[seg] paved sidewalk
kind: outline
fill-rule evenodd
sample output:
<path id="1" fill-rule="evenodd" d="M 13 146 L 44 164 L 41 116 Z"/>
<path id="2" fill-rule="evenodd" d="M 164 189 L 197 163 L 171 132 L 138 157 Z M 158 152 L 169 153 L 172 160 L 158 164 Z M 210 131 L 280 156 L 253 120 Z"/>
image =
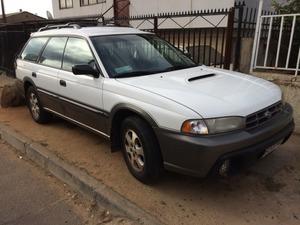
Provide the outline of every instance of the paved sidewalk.
<path id="1" fill-rule="evenodd" d="M 64 185 L 54 178 L 44 172 L 30 162 L 26 160 L 21 156 L 16 154 L 12 148 L 0 140 L 0 225 L 54 225 L 69 224 L 73 225 L 90 224 L 130 224 L 121 218 L 113 218 L 100 212 L 93 212 L 93 208 L 89 205 L 81 201 L 76 194 L 72 192 Z"/>

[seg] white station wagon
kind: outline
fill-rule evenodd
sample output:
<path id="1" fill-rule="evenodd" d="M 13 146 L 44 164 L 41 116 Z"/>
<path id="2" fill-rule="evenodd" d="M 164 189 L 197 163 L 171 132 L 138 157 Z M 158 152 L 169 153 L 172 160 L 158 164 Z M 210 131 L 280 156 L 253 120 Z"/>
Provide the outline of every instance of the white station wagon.
<path id="1" fill-rule="evenodd" d="M 169 43 L 150 33 L 131 28 L 111 27 L 83 27 L 67 24 L 68 25 L 46 27 L 33 34 L 17 59 L 16 75 L 24 84 L 27 103 L 33 119 L 39 123 L 47 123 L 53 114 L 110 139 L 112 150 L 122 149 L 127 166 L 134 177 L 145 183 L 151 182 L 159 177 L 165 169 L 195 176 L 203 177 L 211 173 L 223 175 L 228 174 L 244 160 L 257 159 L 265 156 L 289 138 L 294 128 L 293 114 L 291 106 L 283 102 L 281 89 L 272 83 L 259 78 L 235 72 L 198 65 Z"/>

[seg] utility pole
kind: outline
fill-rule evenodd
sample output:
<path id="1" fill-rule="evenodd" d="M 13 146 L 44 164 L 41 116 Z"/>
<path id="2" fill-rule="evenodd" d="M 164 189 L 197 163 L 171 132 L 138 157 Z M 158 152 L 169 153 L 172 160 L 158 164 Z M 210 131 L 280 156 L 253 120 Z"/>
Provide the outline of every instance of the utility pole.
<path id="1" fill-rule="evenodd" d="M 1 0 L 2 16 L 4 24 L 5 23 L 7 22 L 6 17 L 4 4 L 4 0 Z"/>

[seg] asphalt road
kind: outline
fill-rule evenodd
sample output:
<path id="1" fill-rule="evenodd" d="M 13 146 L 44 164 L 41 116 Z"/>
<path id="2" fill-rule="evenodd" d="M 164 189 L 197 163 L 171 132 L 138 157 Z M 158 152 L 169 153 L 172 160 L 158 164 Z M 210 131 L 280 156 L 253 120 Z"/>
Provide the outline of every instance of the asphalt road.
<path id="1" fill-rule="evenodd" d="M 114 218 L 106 212 L 99 212 L 93 209 L 92 205 L 86 204 L 73 192 L 69 190 L 67 186 L 63 184 L 50 175 L 47 174 L 32 163 L 16 153 L 11 147 L 6 144 L 0 138 L 0 225 L 7 225 L 64 225 L 69 224 L 74 225 L 89 224 L 130 224 L 124 218 Z"/>

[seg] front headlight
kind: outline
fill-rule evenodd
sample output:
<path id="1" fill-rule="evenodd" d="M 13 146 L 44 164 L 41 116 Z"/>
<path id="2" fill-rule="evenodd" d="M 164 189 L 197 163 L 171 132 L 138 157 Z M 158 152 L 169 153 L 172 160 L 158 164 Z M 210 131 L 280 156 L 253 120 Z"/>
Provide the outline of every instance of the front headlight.
<path id="1" fill-rule="evenodd" d="M 222 118 L 209 119 L 201 120 L 190 120 L 186 121 L 183 123 L 181 131 L 184 133 L 193 134 L 200 134 L 205 135 L 210 134 L 214 134 L 232 131 L 241 129 L 245 128 L 245 119 L 242 117 L 226 117 Z"/>
<path id="2" fill-rule="evenodd" d="M 194 134 L 204 134 L 202 135 L 208 134 L 208 128 L 204 121 L 202 120 L 188 120 L 183 123 L 181 130 L 183 133 Z"/>

